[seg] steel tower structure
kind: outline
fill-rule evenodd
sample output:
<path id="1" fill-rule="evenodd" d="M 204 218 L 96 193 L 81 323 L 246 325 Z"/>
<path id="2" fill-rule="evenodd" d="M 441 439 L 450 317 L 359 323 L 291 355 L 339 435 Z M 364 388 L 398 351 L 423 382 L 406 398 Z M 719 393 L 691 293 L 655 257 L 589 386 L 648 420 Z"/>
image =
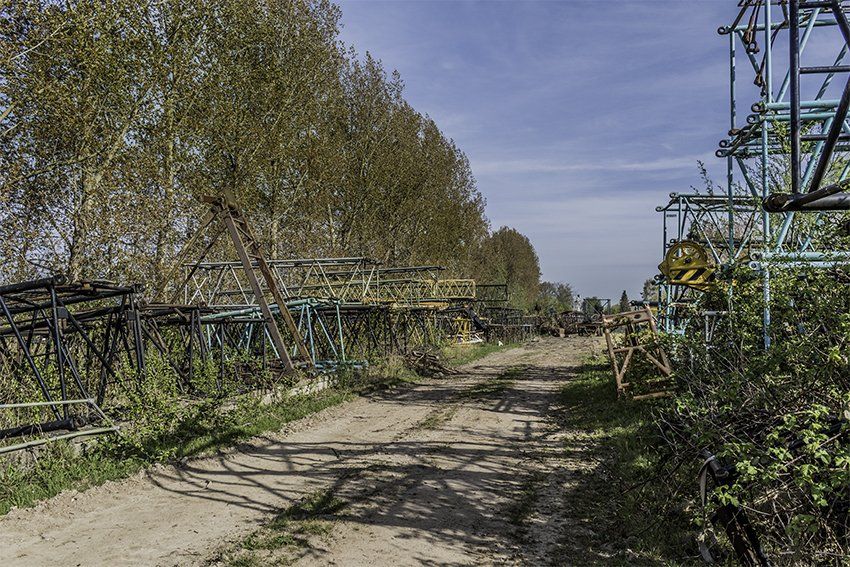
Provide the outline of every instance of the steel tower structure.
<path id="1" fill-rule="evenodd" d="M 762 274 L 764 305 L 763 318 L 765 347 L 770 347 L 771 272 L 790 267 L 829 267 L 850 262 L 850 254 L 830 249 L 819 237 L 825 225 L 838 224 L 843 216 L 838 211 L 850 209 L 850 197 L 843 190 L 849 186 L 850 162 L 850 125 L 846 120 L 850 104 L 850 65 L 844 64 L 850 45 L 849 7 L 841 0 L 740 0 L 738 15 L 731 24 L 717 29 L 720 35 L 728 37 L 730 117 L 728 136 L 720 141 L 716 156 L 726 159 L 727 174 L 726 185 L 730 219 L 730 240 L 735 187 L 742 186 L 761 202 L 761 249 L 750 253 L 750 265 Z M 739 59 L 752 72 L 754 89 L 739 81 L 737 66 Z M 750 101 L 750 113 L 741 116 L 739 99 Z"/>
<path id="2" fill-rule="evenodd" d="M 750 258 L 754 249 L 761 248 L 761 237 L 759 226 L 759 208 L 753 197 L 745 194 L 725 194 L 719 191 L 713 194 L 697 193 L 671 193 L 667 204 L 656 207 L 656 211 L 662 214 L 662 258 L 669 258 L 678 246 L 694 243 L 704 250 L 706 262 L 721 280 L 731 266 L 745 258 Z M 699 284 L 699 278 L 687 283 L 683 279 L 677 280 L 660 275 L 656 280 L 658 284 L 658 316 L 662 331 L 669 333 L 682 333 L 687 321 L 695 315 L 706 315 L 692 312 L 691 307 L 698 294 L 709 286 Z"/>

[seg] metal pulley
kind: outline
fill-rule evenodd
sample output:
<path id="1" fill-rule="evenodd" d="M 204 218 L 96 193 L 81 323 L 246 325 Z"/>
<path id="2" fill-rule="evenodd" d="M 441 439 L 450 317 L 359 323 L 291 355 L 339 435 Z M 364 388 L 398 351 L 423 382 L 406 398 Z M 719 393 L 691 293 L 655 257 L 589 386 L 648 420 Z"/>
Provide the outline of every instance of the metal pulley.
<path id="1" fill-rule="evenodd" d="M 694 241 L 680 241 L 671 246 L 668 250 L 664 259 L 658 267 L 669 283 L 676 285 L 684 285 L 702 291 L 707 291 L 715 287 L 714 277 L 716 269 L 710 256 L 704 247 Z"/>

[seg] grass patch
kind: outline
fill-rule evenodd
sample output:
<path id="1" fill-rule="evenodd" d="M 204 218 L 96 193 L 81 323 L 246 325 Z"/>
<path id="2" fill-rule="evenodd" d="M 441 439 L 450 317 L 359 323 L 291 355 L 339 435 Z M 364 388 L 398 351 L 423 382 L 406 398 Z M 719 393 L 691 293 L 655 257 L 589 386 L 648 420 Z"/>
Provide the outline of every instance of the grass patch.
<path id="1" fill-rule="evenodd" d="M 546 476 L 546 473 L 542 471 L 535 471 L 527 477 L 523 484 L 518 497 L 507 510 L 507 517 L 509 522 L 513 525 L 519 527 L 524 531 L 524 525 L 525 521 L 530 515 L 533 510 L 538 497 L 538 489 L 540 484 Z"/>
<path id="2" fill-rule="evenodd" d="M 464 391 L 458 396 L 461 401 L 466 401 L 474 399 L 499 397 L 512 386 L 518 376 L 527 370 L 528 366 L 511 366 L 499 374 L 481 382 L 476 383 L 470 388 Z M 453 404 L 431 412 L 415 426 L 419 429 L 435 429 L 452 419 L 457 411 L 457 407 Z"/>
<path id="3" fill-rule="evenodd" d="M 418 429 L 436 429 L 453 418 L 457 410 L 456 406 L 450 406 L 433 411 L 415 426 Z"/>
<path id="4" fill-rule="evenodd" d="M 32 464 L 8 464 L 0 468 L 0 514 L 6 514 L 12 507 L 25 507 L 69 489 L 82 490 L 113 480 L 127 477 L 154 463 L 172 461 L 186 457 L 203 455 L 262 433 L 279 429 L 285 424 L 350 399 L 353 395 L 349 389 L 330 389 L 308 396 L 288 397 L 266 404 L 252 396 L 244 398 L 225 412 L 218 403 L 206 402 L 185 407 L 175 414 L 171 423 L 151 424 L 156 416 L 132 424 L 124 434 L 100 439 L 82 450 L 65 442 L 58 442 L 45 446 Z"/>
<path id="5" fill-rule="evenodd" d="M 442 357 L 447 366 L 461 366 L 478 360 L 490 354 L 518 347 L 520 343 L 511 343 L 500 345 L 497 343 L 476 343 L 478 344 L 460 345 L 451 345 L 443 348 L 442 353 Z"/>
<path id="6" fill-rule="evenodd" d="M 42 447 L 34 464 L 25 466 L 8 464 L 0 469 L 0 515 L 6 514 L 14 507 L 27 507 L 68 489 L 84 490 L 102 484 L 107 481 L 123 478 L 134 474 L 144 466 L 144 462 L 139 459 L 115 459 L 101 451 L 95 450 L 85 454 L 81 454 L 66 442 L 59 442 Z"/>
<path id="7" fill-rule="evenodd" d="M 614 550 L 617 558 L 604 564 L 679 564 L 692 558 L 683 554 L 684 542 L 694 541 L 683 513 L 662 489 L 665 483 L 657 428 L 654 424 L 654 409 L 670 400 L 617 400 L 612 376 L 608 366 L 603 360 L 592 360 L 579 369 L 578 375 L 561 388 L 559 418 L 563 427 L 573 433 L 564 448 L 566 456 L 588 459 L 582 453 L 591 447 L 599 466 L 582 480 L 582 485 L 571 500 L 576 516 L 595 527 L 583 536 L 587 541 L 578 543 L 586 548 Z M 577 546 L 574 538 L 569 547 Z"/>
<path id="8" fill-rule="evenodd" d="M 392 355 L 370 367 L 367 373 L 360 377 L 356 385 L 352 386 L 355 392 L 360 395 L 366 395 L 395 388 L 401 385 L 415 382 L 423 378 L 406 366 L 403 356 Z"/>
<path id="9" fill-rule="evenodd" d="M 288 565 L 297 560 L 301 550 L 313 548 L 317 540 L 327 540 L 332 530 L 332 524 L 328 519 L 348 505 L 345 501 L 336 497 L 333 489 L 329 488 L 315 492 L 276 515 L 271 521 L 236 544 L 217 554 L 211 563 L 223 563 L 230 566 Z"/>
<path id="10" fill-rule="evenodd" d="M 529 366 L 512 366 L 496 376 L 487 380 L 478 383 L 469 389 L 463 392 L 462 397 L 467 399 L 472 398 L 477 398 L 496 397 L 501 395 L 512 386 L 518 376 L 527 370 Z"/>

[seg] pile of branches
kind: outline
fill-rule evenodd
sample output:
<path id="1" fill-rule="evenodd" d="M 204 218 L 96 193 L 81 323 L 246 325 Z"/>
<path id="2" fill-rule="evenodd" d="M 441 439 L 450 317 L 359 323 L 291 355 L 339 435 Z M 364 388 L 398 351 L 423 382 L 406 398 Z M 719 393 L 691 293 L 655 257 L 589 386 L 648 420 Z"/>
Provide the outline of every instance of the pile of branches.
<path id="1" fill-rule="evenodd" d="M 458 371 L 443 364 L 437 354 L 424 351 L 414 350 L 405 355 L 405 365 L 410 369 L 420 375 L 431 377 L 458 374 Z"/>
<path id="2" fill-rule="evenodd" d="M 678 463 L 671 487 L 676 493 L 692 495 L 685 507 L 701 534 L 700 552 L 706 560 L 733 557 L 743 564 L 837 564 L 850 556 L 850 328 L 850 291 L 835 273 L 813 271 L 772 274 L 772 302 L 771 349 L 763 348 L 761 283 L 740 273 L 730 300 L 724 288 L 703 298 L 705 308 L 728 310 L 732 315 L 722 322 L 710 343 L 706 344 L 698 320 L 672 347 L 680 392 L 673 404 L 658 418 L 671 460 Z"/>

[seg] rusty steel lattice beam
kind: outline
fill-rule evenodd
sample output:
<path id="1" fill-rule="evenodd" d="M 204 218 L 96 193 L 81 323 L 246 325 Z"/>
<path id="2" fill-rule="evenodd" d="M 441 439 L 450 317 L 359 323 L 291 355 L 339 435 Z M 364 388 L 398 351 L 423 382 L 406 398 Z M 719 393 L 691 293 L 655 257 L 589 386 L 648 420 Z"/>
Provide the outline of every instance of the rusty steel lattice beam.
<path id="1" fill-rule="evenodd" d="M 345 345 L 349 357 L 364 360 L 370 360 L 377 356 L 385 356 L 389 354 L 405 354 L 414 349 L 431 348 L 441 343 L 444 331 L 440 321 L 447 315 L 437 310 L 424 307 L 410 307 L 398 308 L 384 304 L 348 304 L 340 307 L 341 314 L 339 321 L 346 340 Z"/>
<path id="2" fill-rule="evenodd" d="M 189 265 L 184 281 L 177 288 L 171 300 L 165 303 L 173 304 L 176 297 L 194 277 L 203 264 L 203 260 L 223 232 L 227 232 L 236 251 L 242 271 L 253 298 L 251 305 L 258 305 L 262 319 L 283 371 L 287 373 L 294 371 L 294 364 L 274 316 L 266 294 L 270 295 L 275 305 L 281 306 L 279 314 L 291 336 L 302 363 L 309 368 L 313 365 L 313 360 L 289 311 L 285 307 L 285 297 L 277 283 L 272 269 L 265 258 L 259 243 L 254 236 L 250 226 L 237 206 L 234 197 L 226 190 L 223 197 L 209 196 L 202 198 L 203 202 L 209 205 L 209 211 L 196 232 L 178 255 L 178 260 L 171 272 L 164 280 L 168 281 L 182 265 L 181 261 L 200 239 L 201 234 L 217 219 L 224 229 L 214 233 L 195 262 Z"/>
<path id="3" fill-rule="evenodd" d="M 211 204 L 212 209 L 225 224 L 240 260 L 262 314 L 268 332 L 279 356 L 287 371 L 293 370 L 293 364 L 268 303 L 265 298 L 253 268 L 258 268 L 275 303 L 280 307 L 279 312 L 290 333 L 295 339 L 296 345 L 305 364 L 312 365 L 312 359 L 309 352 L 304 345 L 297 327 L 289 312 L 285 307 L 285 299 L 277 285 L 268 264 L 265 259 L 259 244 L 254 237 L 249 225 L 235 205 L 235 200 L 228 196 L 215 199 L 209 198 L 205 200 Z"/>
<path id="4" fill-rule="evenodd" d="M 409 304 L 474 300 L 476 295 L 475 281 L 470 279 L 407 280 L 400 279 L 380 280 L 379 285 L 372 289 L 374 293 L 367 297 L 367 302 Z"/>
<path id="5" fill-rule="evenodd" d="M 422 266 L 381 268 L 377 262 L 363 257 L 349 258 L 324 258 L 277 260 L 267 260 L 270 275 L 286 300 L 309 298 L 334 300 L 346 303 L 389 303 L 413 305 L 432 302 L 447 302 L 473 300 L 477 294 L 474 279 L 439 279 L 439 273 L 444 269 L 438 266 Z M 255 292 L 249 282 L 243 265 L 238 262 L 204 262 L 184 265 L 187 274 L 183 291 L 185 304 L 199 302 L 206 305 L 227 306 L 256 304 Z M 261 293 L 267 291 L 265 280 L 260 280 Z"/>
<path id="6" fill-rule="evenodd" d="M 476 302 L 486 307 L 495 307 L 504 306 L 509 300 L 509 292 L 506 284 L 476 284 Z"/>
<path id="7" fill-rule="evenodd" d="M 529 338 L 533 335 L 537 322 L 535 317 L 526 315 L 522 309 L 499 306 L 485 307 L 477 312 L 470 312 L 470 317 L 474 323 L 477 319 L 487 341 L 500 340 L 506 342 L 519 342 Z"/>
<path id="8" fill-rule="evenodd" d="M 369 288 L 378 277 L 377 264 L 368 258 L 355 257 L 351 258 L 328 258 L 273 260 L 266 261 L 276 285 L 286 300 L 306 298 L 323 299 L 334 299 L 342 301 L 357 302 L 366 297 Z M 204 262 L 183 265 L 188 275 L 191 271 L 191 277 L 186 277 L 183 293 L 185 303 L 201 303 L 207 305 L 256 305 L 254 292 L 247 280 L 247 275 L 241 262 L 226 262 Z M 266 294 L 267 286 L 265 280 L 260 280 L 261 291 Z M 254 262 L 251 266 L 255 268 L 259 265 Z"/>

